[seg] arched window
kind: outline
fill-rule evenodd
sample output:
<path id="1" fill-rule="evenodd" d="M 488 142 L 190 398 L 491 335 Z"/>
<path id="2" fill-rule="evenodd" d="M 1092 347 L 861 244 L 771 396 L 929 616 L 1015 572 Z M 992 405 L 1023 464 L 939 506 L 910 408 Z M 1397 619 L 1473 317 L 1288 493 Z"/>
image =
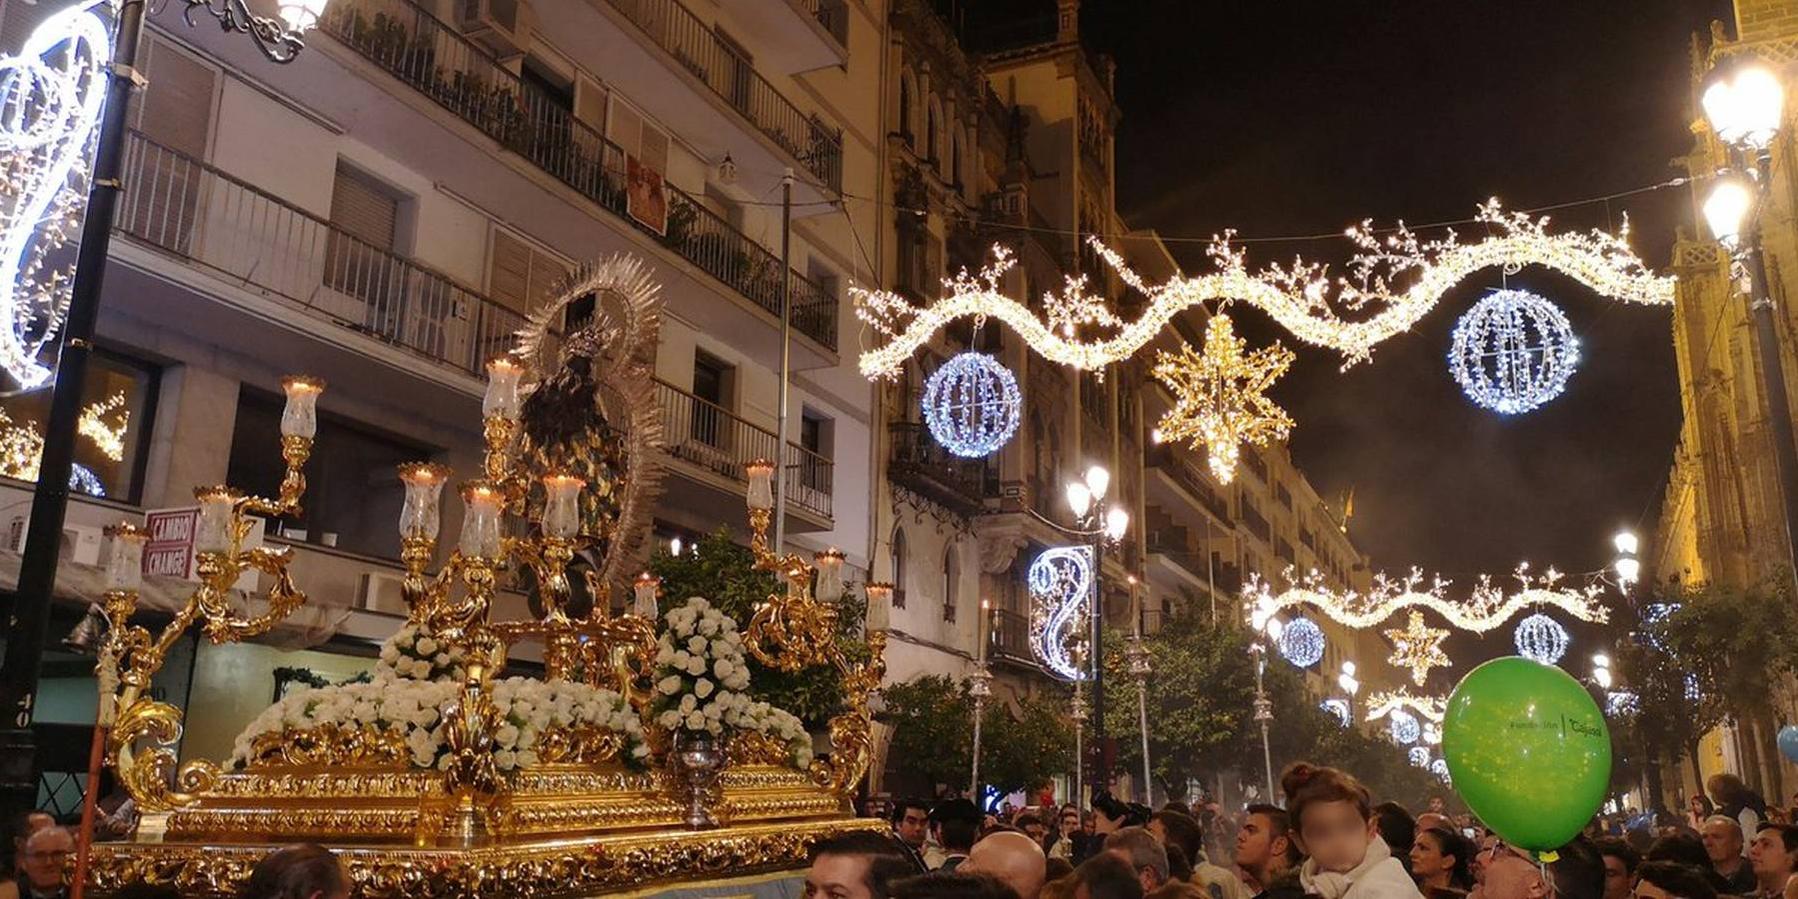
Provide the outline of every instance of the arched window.
<path id="1" fill-rule="evenodd" d="M 933 166 L 940 170 L 939 133 L 939 120 L 940 114 L 937 106 L 933 100 L 928 109 L 927 120 L 925 151 Z"/>
<path id="2" fill-rule="evenodd" d="M 909 146 L 914 146 L 913 137 L 912 96 L 912 80 L 909 71 L 901 75 L 898 114 L 898 130 L 905 143 Z"/>
<path id="3" fill-rule="evenodd" d="M 950 128 L 950 143 L 951 147 L 949 179 L 951 183 L 958 186 L 961 184 L 962 174 L 961 142 L 959 138 L 959 133 L 956 129 Z"/>
<path id="4" fill-rule="evenodd" d="M 959 580 L 959 567 L 956 550 L 952 545 L 945 552 L 943 559 L 943 621 L 953 623 L 956 619 L 956 587 Z"/>
<path id="5" fill-rule="evenodd" d="M 891 542 L 892 574 L 894 589 L 891 603 L 894 608 L 905 608 L 906 582 L 907 553 L 906 538 L 903 529 L 896 527 Z"/>

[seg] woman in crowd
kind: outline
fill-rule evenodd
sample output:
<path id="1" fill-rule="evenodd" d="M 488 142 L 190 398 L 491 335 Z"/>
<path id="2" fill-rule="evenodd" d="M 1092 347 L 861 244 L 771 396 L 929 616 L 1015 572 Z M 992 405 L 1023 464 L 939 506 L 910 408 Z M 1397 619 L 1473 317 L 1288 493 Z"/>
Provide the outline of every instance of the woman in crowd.
<path id="1" fill-rule="evenodd" d="M 1410 854 L 1412 875 L 1421 891 L 1431 899 L 1452 899 L 1466 895 L 1473 885 L 1471 870 L 1472 851 L 1470 842 L 1447 826 L 1433 826 L 1417 832 Z"/>
<path id="2" fill-rule="evenodd" d="M 1755 834 L 1761 822 L 1766 820 L 1766 802 L 1734 774 L 1720 773 L 1710 777 L 1706 783 L 1706 789 L 1717 808 L 1715 813 L 1737 819 L 1744 834 Z"/>
<path id="3" fill-rule="evenodd" d="M 1381 836 L 1368 789 L 1352 776 L 1337 769 L 1300 763 L 1290 766 L 1281 777 L 1293 834 L 1299 847 L 1307 857 L 1300 870 L 1300 882 L 1306 892 L 1324 899 L 1418 899 L 1421 895 L 1402 864 L 1394 858 Z"/>

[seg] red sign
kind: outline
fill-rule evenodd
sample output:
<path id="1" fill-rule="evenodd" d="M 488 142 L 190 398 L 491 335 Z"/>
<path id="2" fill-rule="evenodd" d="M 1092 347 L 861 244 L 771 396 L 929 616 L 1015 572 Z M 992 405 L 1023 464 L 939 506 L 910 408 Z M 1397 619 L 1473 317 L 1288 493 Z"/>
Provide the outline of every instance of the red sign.
<path id="1" fill-rule="evenodd" d="M 194 560 L 193 544 L 198 512 L 197 506 L 178 509 L 152 510 L 145 513 L 145 525 L 149 536 L 143 555 L 143 574 L 191 579 Z"/>

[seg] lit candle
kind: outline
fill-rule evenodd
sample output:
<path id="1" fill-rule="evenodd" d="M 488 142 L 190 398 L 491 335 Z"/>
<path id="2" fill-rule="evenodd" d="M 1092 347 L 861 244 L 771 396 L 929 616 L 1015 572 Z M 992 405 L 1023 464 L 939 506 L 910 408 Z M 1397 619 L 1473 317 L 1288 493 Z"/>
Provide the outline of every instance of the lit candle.
<path id="1" fill-rule="evenodd" d="M 103 532 L 106 552 L 105 573 L 107 590 L 135 592 L 142 586 L 142 555 L 148 536 L 145 531 L 128 523 L 122 523 L 106 527 Z"/>
<path id="2" fill-rule="evenodd" d="M 652 620 L 658 615 L 658 600 L 660 579 L 645 571 L 636 578 L 633 586 L 635 599 L 633 613 L 638 616 Z"/>
<path id="3" fill-rule="evenodd" d="M 282 385 L 286 400 L 280 424 L 280 431 L 283 436 L 311 439 L 315 436 L 317 428 L 316 401 L 326 385 L 322 379 L 306 376 L 290 376 L 283 379 Z"/>
<path id="4" fill-rule="evenodd" d="M 814 554 L 814 560 L 817 571 L 817 578 L 814 589 L 816 599 L 821 602 L 834 604 L 840 600 L 844 593 L 842 569 L 846 556 L 836 548 Z"/>
<path id="5" fill-rule="evenodd" d="M 441 491 L 451 474 L 451 469 L 440 464 L 425 462 L 414 462 L 400 465 L 397 470 L 406 489 L 399 522 L 402 538 L 421 538 L 433 542 L 437 539 L 440 528 Z"/>
<path id="6" fill-rule="evenodd" d="M 494 559 L 500 555 L 501 541 L 500 509 L 503 497 L 500 491 L 490 482 L 483 480 L 465 482 L 460 493 L 465 504 L 465 515 L 458 547 L 464 556 Z"/>
<path id="7" fill-rule="evenodd" d="M 864 587 L 867 603 L 867 627 L 871 629 L 885 629 L 890 623 L 890 606 L 894 591 L 894 585 L 888 582 L 869 582 Z"/>
<path id="8" fill-rule="evenodd" d="M 489 379 L 483 402 L 483 415 L 488 418 L 497 417 L 509 420 L 516 420 L 520 412 L 519 387 L 524 370 L 521 365 L 509 358 L 501 356 L 487 363 L 486 369 Z"/>
<path id="9" fill-rule="evenodd" d="M 195 496 L 200 506 L 195 527 L 194 548 L 196 552 L 229 553 L 234 542 L 234 507 L 240 495 L 232 488 L 225 486 L 195 488 Z"/>
<path id="10" fill-rule="evenodd" d="M 745 473 L 748 480 L 747 502 L 750 509 L 762 511 L 771 510 L 774 505 L 772 482 L 776 464 L 766 459 L 756 459 L 745 465 Z"/>
<path id="11" fill-rule="evenodd" d="M 1142 608 L 1137 593 L 1137 578 L 1133 575 L 1128 575 L 1127 580 L 1130 590 L 1131 609 L 1133 630 L 1133 637 L 1141 638 L 1142 614 Z"/>
<path id="12" fill-rule="evenodd" d="M 586 483 L 584 479 L 568 474 L 551 472 L 542 478 L 546 494 L 541 524 L 545 537 L 567 539 L 575 536 L 579 529 L 579 495 Z"/>

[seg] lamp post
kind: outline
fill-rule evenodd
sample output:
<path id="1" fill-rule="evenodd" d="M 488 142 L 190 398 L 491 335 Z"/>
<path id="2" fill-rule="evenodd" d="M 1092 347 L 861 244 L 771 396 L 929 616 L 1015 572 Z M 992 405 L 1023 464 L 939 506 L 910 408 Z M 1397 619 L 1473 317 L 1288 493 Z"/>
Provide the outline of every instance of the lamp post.
<path id="1" fill-rule="evenodd" d="M 107 85 L 89 182 L 90 187 L 60 344 L 17 588 L 8 611 L 11 625 L 0 675 L 0 716 L 4 716 L 4 730 L 0 730 L 0 811 L 7 819 L 35 805 L 37 784 L 32 720 L 69 495 L 69 479 L 117 203 L 123 189 L 122 176 L 132 94 L 145 83 L 138 66 L 146 3 L 141 0 L 126 0 L 119 5 L 110 65 L 103 70 Z M 214 16 L 225 30 L 247 34 L 266 58 L 275 63 L 291 63 L 303 48 L 303 37 L 323 13 L 328 0 L 279 0 L 276 19 L 252 14 L 244 0 L 183 0 L 187 17 L 200 10 Z"/>
<path id="2" fill-rule="evenodd" d="M 1107 772 L 1103 771 L 1105 742 L 1103 670 L 1103 593 L 1101 587 L 1104 550 L 1107 545 L 1119 543 L 1127 531 L 1129 522 L 1128 511 L 1107 501 L 1107 492 L 1111 482 L 1110 472 L 1101 465 L 1092 465 L 1081 479 L 1066 484 L 1065 495 L 1080 534 L 1092 540 L 1094 549 L 1090 612 L 1089 655 L 1091 690 L 1092 743 L 1099 758 L 1095 765 L 1094 787 L 1104 784 Z"/>
<path id="3" fill-rule="evenodd" d="M 1731 278 L 1744 285 L 1755 324 L 1755 338 L 1780 489 L 1786 537 L 1786 562 L 1798 577 L 1798 448 L 1794 435 L 1759 226 L 1769 196 L 1771 157 L 1770 148 L 1782 122 L 1783 88 L 1777 75 L 1761 63 L 1723 64 L 1711 72 L 1702 99 L 1703 112 L 1726 151 L 1728 164 L 1720 171 L 1701 209 L 1714 237 L 1732 254 Z"/>
<path id="4" fill-rule="evenodd" d="M 983 713 L 985 701 L 991 694 L 992 675 L 988 667 L 986 657 L 986 622 L 990 613 L 990 601 L 982 599 L 980 621 L 977 627 L 977 651 L 975 667 L 969 678 L 969 688 L 973 704 L 972 764 L 970 794 L 984 811 L 985 807 L 979 779 Z"/>
<path id="5" fill-rule="evenodd" d="M 1152 783 L 1149 733 L 1146 706 L 1146 682 L 1151 670 L 1150 656 L 1139 627 L 1132 636 L 1126 655 L 1131 673 L 1137 684 L 1142 760 L 1143 786 L 1143 802 L 1147 805 L 1152 805 Z"/>
<path id="6" fill-rule="evenodd" d="M 1346 694 L 1350 712 L 1351 723 L 1355 720 L 1355 711 L 1354 702 L 1359 690 L 1360 684 L 1356 677 L 1357 671 L 1356 663 L 1351 660 L 1345 660 L 1342 664 L 1338 679 L 1338 685 Z"/>
<path id="7" fill-rule="evenodd" d="M 1614 567 L 1620 590 L 1627 597 L 1633 584 L 1638 580 L 1640 572 L 1640 563 L 1637 555 L 1639 547 L 1638 539 L 1631 531 L 1621 531 L 1613 539 L 1613 544 L 1618 554 Z"/>
<path id="8" fill-rule="evenodd" d="M 1272 804 L 1275 800 L 1274 785 L 1269 737 L 1269 726 L 1273 718 L 1272 704 L 1264 689 L 1264 675 L 1266 664 L 1266 646 L 1258 640 L 1251 645 L 1250 650 L 1255 660 L 1256 684 L 1254 706 L 1254 719 L 1259 725 L 1263 750 L 1267 796 L 1266 801 Z"/>

